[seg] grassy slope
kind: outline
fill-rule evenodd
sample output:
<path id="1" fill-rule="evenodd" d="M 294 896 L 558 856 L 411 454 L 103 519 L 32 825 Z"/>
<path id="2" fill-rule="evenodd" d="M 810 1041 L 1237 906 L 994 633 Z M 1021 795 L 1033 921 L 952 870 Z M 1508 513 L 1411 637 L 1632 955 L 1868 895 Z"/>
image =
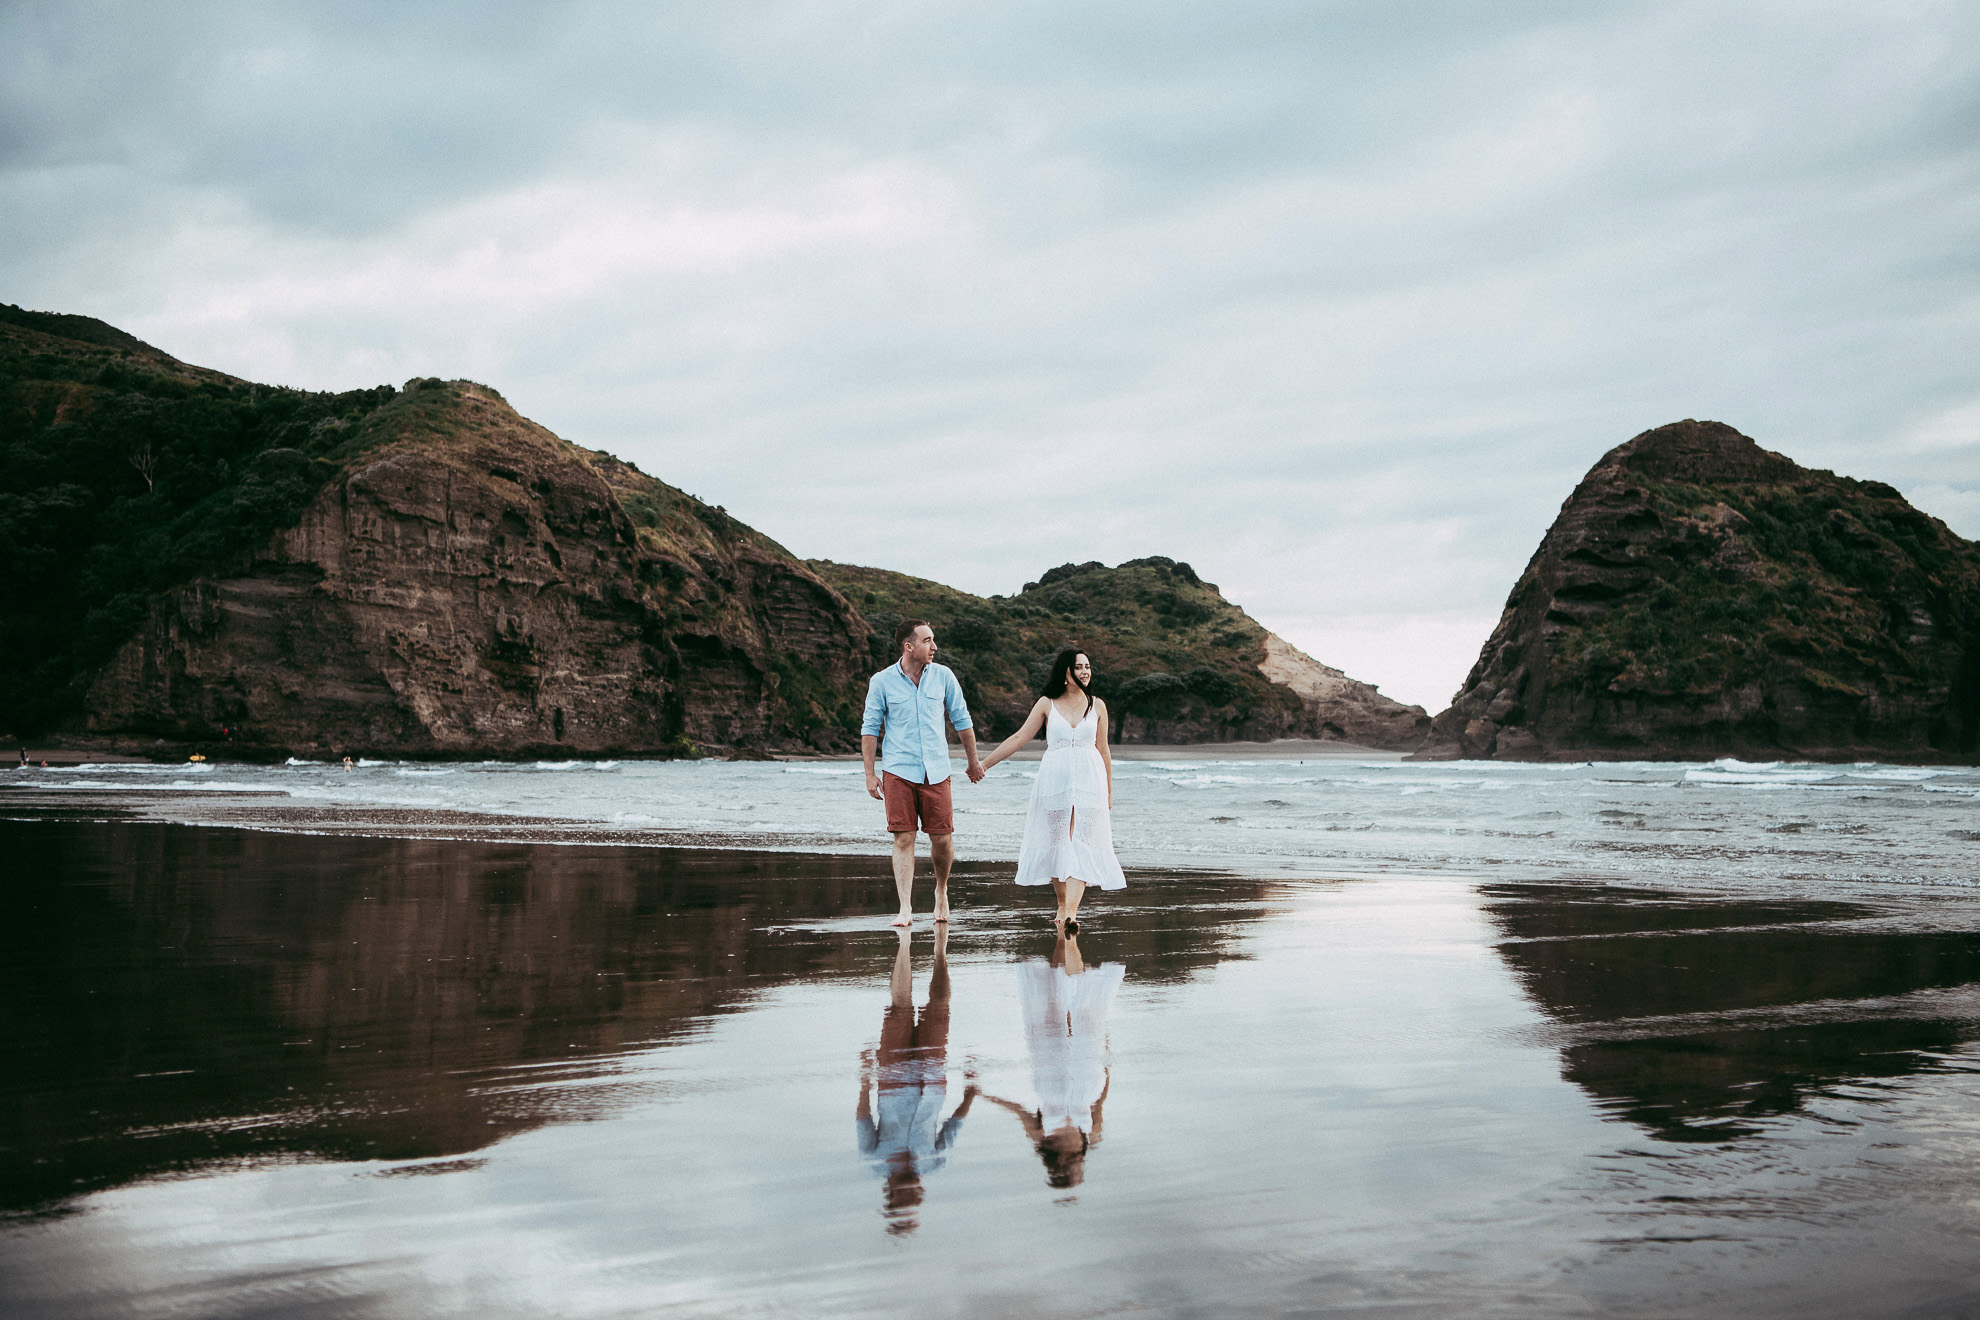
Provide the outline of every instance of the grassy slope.
<path id="1" fill-rule="evenodd" d="M 1131 561 L 1111 570 L 1096 564 L 1056 568 L 1016 597 L 980 597 L 901 573 L 814 560 L 810 566 L 841 591 L 872 625 L 875 667 L 892 660 L 894 626 L 904 617 L 925 617 L 935 627 L 943 661 L 958 671 L 971 704 L 998 738 L 1015 728 L 1035 698 L 1045 668 L 1060 646 L 1079 645 L 1095 663 L 1095 689 L 1117 713 L 1187 723 L 1201 736 L 1228 736 L 1257 716 L 1273 722 L 1299 718 L 1301 704 L 1294 695 L 1269 683 L 1257 671 L 1266 630 L 1185 566 L 1160 557 Z"/>

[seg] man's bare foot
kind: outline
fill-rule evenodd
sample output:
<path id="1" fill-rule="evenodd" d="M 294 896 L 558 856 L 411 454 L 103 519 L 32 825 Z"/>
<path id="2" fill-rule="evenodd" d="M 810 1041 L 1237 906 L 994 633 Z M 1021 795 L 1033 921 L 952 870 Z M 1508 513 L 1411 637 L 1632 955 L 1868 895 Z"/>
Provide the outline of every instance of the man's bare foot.
<path id="1" fill-rule="evenodd" d="M 889 925 L 899 928 L 906 928 L 912 926 L 913 920 L 911 913 L 902 913 L 893 920 Z"/>

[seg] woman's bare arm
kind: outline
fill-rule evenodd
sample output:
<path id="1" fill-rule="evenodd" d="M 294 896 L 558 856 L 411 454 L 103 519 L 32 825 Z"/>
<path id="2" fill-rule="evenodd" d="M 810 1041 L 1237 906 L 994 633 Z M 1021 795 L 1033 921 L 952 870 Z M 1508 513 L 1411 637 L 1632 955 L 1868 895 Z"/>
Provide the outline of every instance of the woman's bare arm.
<path id="1" fill-rule="evenodd" d="M 1035 1112 L 1009 1100 L 991 1094 L 987 1092 L 981 1092 L 983 1098 L 1009 1111 L 1019 1118 L 1027 1134 L 1035 1141 L 1042 1140 L 1044 1135 L 1041 1121 Z"/>
<path id="2" fill-rule="evenodd" d="M 983 759 L 981 764 L 986 770 L 1011 755 L 1034 738 L 1045 721 L 1048 703 L 1047 699 L 1041 696 L 1022 725 Z"/>

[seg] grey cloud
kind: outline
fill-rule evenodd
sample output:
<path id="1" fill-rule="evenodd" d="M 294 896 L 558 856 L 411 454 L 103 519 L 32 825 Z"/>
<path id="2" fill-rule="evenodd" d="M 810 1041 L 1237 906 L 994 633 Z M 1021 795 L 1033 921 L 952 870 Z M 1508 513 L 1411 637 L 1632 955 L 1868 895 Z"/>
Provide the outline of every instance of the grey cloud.
<path id="1" fill-rule="evenodd" d="M 1403 696 L 1436 704 L 1461 674 L 1504 594 L 1560 500 L 1595 456 L 1643 428 L 1685 416 L 1716 416 L 1803 460 L 1932 492 L 1965 532 L 1980 532 L 1980 432 L 1962 441 L 1980 331 L 1980 15 L 1962 5 L 1782 7 L 1663 4 L 1058 3 L 1045 4 L 239 4 L 191 9 L 43 3 L 0 11 L 11 76 L 0 86 L 0 298 L 106 316 L 187 357 L 258 378 L 337 388 L 430 373 L 479 375 L 563 435 L 618 450 L 764 527 L 801 552 L 908 568 L 980 591 L 1011 590 L 1051 562 L 1165 552 L 1189 559 L 1299 641 L 1413 669 Z M 951 531 L 911 542 L 874 509 L 874 473 L 924 466 Z M 1069 509 L 1039 494 L 1068 463 L 1091 465 L 1090 496 Z"/>

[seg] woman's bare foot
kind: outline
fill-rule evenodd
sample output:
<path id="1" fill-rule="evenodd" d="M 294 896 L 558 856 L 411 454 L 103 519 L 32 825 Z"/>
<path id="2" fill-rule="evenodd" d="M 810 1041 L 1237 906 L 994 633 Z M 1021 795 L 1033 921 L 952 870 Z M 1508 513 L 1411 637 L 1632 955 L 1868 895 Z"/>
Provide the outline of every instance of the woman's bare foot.
<path id="1" fill-rule="evenodd" d="M 891 927 L 904 928 L 911 927 L 913 922 L 912 914 L 907 912 L 903 912 L 890 922 Z"/>

